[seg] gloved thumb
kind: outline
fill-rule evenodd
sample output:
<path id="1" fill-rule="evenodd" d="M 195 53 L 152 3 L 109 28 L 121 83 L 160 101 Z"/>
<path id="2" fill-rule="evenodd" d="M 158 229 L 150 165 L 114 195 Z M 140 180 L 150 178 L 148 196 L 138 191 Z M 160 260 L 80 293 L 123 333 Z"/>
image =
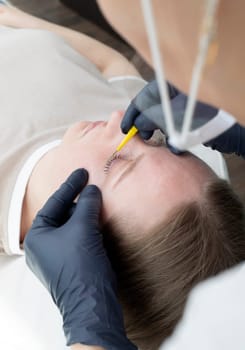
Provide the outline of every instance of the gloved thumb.
<path id="1" fill-rule="evenodd" d="M 59 226 L 63 223 L 64 217 L 66 217 L 70 209 L 73 205 L 73 201 L 85 186 L 88 180 L 88 172 L 84 169 L 76 169 L 60 187 L 47 201 L 43 207 L 38 213 L 33 223 L 35 227 L 46 226 L 55 227 Z"/>
<path id="2" fill-rule="evenodd" d="M 166 125 L 162 108 L 162 104 L 156 104 L 143 111 L 137 118 L 135 121 L 135 125 L 139 130 L 141 132 L 146 132 L 153 131 L 157 129 L 159 129 L 164 133 L 166 133 Z"/>
<path id="3" fill-rule="evenodd" d="M 99 228 L 99 220 L 102 204 L 102 196 L 101 192 L 97 186 L 93 185 L 87 185 L 82 192 L 79 197 L 76 207 L 75 211 L 72 218 L 82 227 L 84 231 L 92 231 Z"/>
<path id="4" fill-rule="evenodd" d="M 134 122 L 136 118 L 140 113 L 140 112 L 136 107 L 135 109 L 134 101 L 132 101 L 128 107 L 121 122 L 121 126 L 120 126 L 123 133 L 126 134 L 134 124 Z"/>
<path id="5" fill-rule="evenodd" d="M 99 221 L 102 203 L 102 196 L 100 191 L 98 187 L 94 185 L 88 185 L 81 193 L 77 203 L 75 211 L 72 217 L 68 223 L 70 222 L 72 229 L 70 232 L 70 237 L 73 236 L 72 240 L 76 241 L 80 245 L 80 249 L 85 250 L 95 255 L 105 255 L 103 244 L 103 237 L 100 231 L 99 226 L 100 222 Z"/>

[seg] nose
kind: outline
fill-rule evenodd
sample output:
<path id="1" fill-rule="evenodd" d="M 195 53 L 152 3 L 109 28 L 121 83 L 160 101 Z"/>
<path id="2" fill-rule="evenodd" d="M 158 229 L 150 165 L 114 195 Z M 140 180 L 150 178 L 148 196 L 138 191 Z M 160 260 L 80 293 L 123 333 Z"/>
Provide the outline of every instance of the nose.
<path id="1" fill-rule="evenodd" d="M 112 112 L 112 113 L 109 118 L 109 120 L 107 124 L 107 129 L 109 133 L 111 133 L 116 134 L 121 133 L 120 125 L 124 114 L 124 111 L 119 110 Z"/>
<path id="2" fill-rule="evenodd" d="M 121 121 L 124 115 L 124 111 L 119 110 L 111 113 L 105 129 L 105 136 L 107 141 L 106 144 L 107 144 L 109 148 L 109 152 L 113 153 L 122 140 L 125 135 L 122 132 L 120 127 L 121 123 Z"/>

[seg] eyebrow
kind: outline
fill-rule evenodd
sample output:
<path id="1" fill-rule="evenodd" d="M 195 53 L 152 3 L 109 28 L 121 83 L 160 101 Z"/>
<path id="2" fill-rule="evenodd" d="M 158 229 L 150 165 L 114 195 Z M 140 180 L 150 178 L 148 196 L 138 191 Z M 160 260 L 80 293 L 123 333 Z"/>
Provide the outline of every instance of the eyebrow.
<path id="1" fill-rule="evenodd" d="M 127 163 L 127 165 L 126 165 L 121 173 L 114 183 L 113 186 L 114 187 L 118 185 L 118 183 L 122 181 L 128 174 L 132 172 L 139 163 L 144 156 L 144 154 L 141 154 L 133 160 Z"/>

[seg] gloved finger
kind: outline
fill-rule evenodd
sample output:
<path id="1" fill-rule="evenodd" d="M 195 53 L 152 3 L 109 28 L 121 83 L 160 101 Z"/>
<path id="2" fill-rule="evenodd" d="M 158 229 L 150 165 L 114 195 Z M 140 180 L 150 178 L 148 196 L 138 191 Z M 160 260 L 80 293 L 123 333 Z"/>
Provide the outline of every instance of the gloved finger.
<path id="1" fill-rule="evenodd" d="M 69 219 L 74 214 L 76 207 L 76 203 L 72 203 L 72 205 L 69 209 L 67 215 L 67 219 Z"/>
<path id="2" fill-rule="evenodd" d="M 168 82 L 167 83 L 168 88 L 168 92 L 170 99 L 171 99 L 175 98 L 180 92 L 176 87 Z"/>
<path id="3" fill-rule="evenodd" d="M 137 117 L 134 124 L 140 132 L 145 131 L 154 131 L 154 130 L 159 128 L 159 127 L 156 123 L 156 114 L 158 114 L 162 115 L 162 114 L 161 110 L 159 114 L 158 109 L 158 108 L 161 109 L 161 106 L 157 105 L 156 106 L 152 106 L 152 107 L 146 110 L 137 116 Z"/>
<path id="4" fill-rule="evenodd" d="M 136 118 L 139 114 L 139 111 L 135 108 L 134 103 L 133 101 L 132 101 L 127 109 L 121 122 L 121 129 L 124 134 L 126 134 L 134 124 L 134 122 Z"/>
<path id="5" fill-rule="evenodd" d="M 161 103 L 158 87 L 156 80 L 153 80 L 153 81 L 147 84 L 138 94 L 133 100 L 126 111 L 123 119 L 121 123 L 121 128 L 123 133 L 127 133 L 129 130 L 134 124 L 134 122 L 138 115 L 143 112 L 150 107 Z"/>
<path id="6" fill-rule="evenodd" d="M 236 123 L 231 127 L 227 130 L 218 136 L 211 140 L 205 143 L 204 145 L 210 147 L 214 150 L 218 150 L 219 152 L 226 153 L 234 153 L 239 156 L 241 156 L 245 159 L 245 127 L 242 127 L 240 124 Z"/>
<path id="7" fill-rule="evenodd" d="M 136 123 L 135 121 L 136 127 L 137 127 L 142 131 L 153 131 L 157 129 L 160 129 L 165 135 L 166 133 L 166 123 L 161 104 L 157 104 L 157 105 L 152 106 L 146 110 L 138 117 Z"/>
<path id="8" fill-rule="evenodd" d="M 127 133 L 134 124 L 137 127 L 141 134 L 141 131 L 151 131 L 157 129 L 150 126 L 150 122 L 154 124 L 164 132 L 166 132 L 166 128 L 164 124 L 163 117 L 163 113 L 159 91 L 156 79 L 146 85 L 134 99 L 131 103 L 126 111 L 123 119 L 121 123 L 121 128 L 123 133 Z M 180 92 L 172 85 L 168 84 L 168 91 L 171 99 L 175 98 Z M 143 133 L 142 136 L 145 139 L 149 138 L 150 133 Z M 147 117 L 148 123 L 144 123 Z M 146 117 L 145 119 L 142 119 L 142 115 Z M 143 125 L 146 124 L 146 126 Z"/>
<path id="9" fill-rule="evenodd" d="M 88 253 L 91 253 L 95 256 L 104 256 L 105 252 L 103 242 L 103 237 L 100 230 L 99 225 L 99 220 L 102 204 L 102 197 L 101 192 L 97 186 L 93 185 L 88 185 L 82 192 L 77 203 L 76 209 L 74 214 L 71 219 L 68 223 L 72 222 L 73 230 L 70 234 L 72 241 L 76 241 L 81 251 L 84 250 Z"/>
<path id="10" fill-rule="evenodd" d="M 197 101 L 195 107 L 191 129 L 195 129 L 203 125 L 217 114 L 218 110 L 215 108 Z M 185 94 L 180 93 L 176 97 L 171 100 L 171 105 L 173 113 L 175 126 L 177 130 L 181 130 L 182 126 L 188 98 Z"/>
<path id="11" fill-rule="evenodd" d="M 76 203 L 74 201 L 71 205 L 71 207 L 66 211 L 68 212 L 65 212 L 63 217 L 60 218 L 59 226 L 62 226 L 63 225 L 71 218 L 75 211 L 76 207 Z"/>
<path id="12" fill-rule="evenodd" d="M 152 136 L 154 132 L 155 131 L 140 131 L 139 133 L 142 139 L 147 140 L 149 140 Z"/>
<path id="13" fill-rule="evenodd" d="M 102 204 L 102 196 L 101 192 L 97 186 L 93 185 L 88 185 L 82 192 L 79 197 L 76 207 L 75 211 L 71 219 L 77 222 L 81 227 L 81 231 L 85 232 L 86 231 L 92 231 L 99 228 L 99 218 L 101 210 Z"/>
<path id="14" fill-rule="evenodd" d="M 158 80 L 153 80 L 146 85 L 135 98 L 135 105 L 137 109 L 143 110 L 153 105 L 157 104 L 161 104 L 161 99 L 159 87 L 157 81 Z M 178 89 L 168 82 L 167 83 L 167 87 L 169 98 L 172 99 L 174 98 L 180 93 Z"/>
<path id="15" fill-rule="evenodd" d="M 197 101 L 195 107 L 193 119 L 192 124 L 192 129 L 196 129 L 196 128 L 200 127 L 216 116 L 218 112 L 218 109 L 212 106 Z"/>
<path id="16" fill-rule="evenodd" d="M 156 80 L 153 80 L 144 87 L 133 100 L 135 108 L 139 110 L 141 112 L 143 112 L 148 108 L 157 104 L 161 104 L 161 100 L 159 91 L 158 86 Z"/>
<path id="17" fill-rule="evenodd" d="M 68 212 L 72 205 L 74 200 L 85 186 L 88 180 L 88 172 L 84 169 L 76 169 L 61 186 L 48 200 L 42 209 L 38 213 L 34 223 L 40 225 L 42 221 L 44 225 L 58 226 L 61 224 L 64 217 Z"/>
<path id="18" fill-rule="evenodd" d="M 187 152 L 182 150 L 181 150 L 170 144 L 168 140 L 168 137 L 166 137 L 166 144 L 167 148 L 174 154 L 177 155 L 181 155 Z"/>

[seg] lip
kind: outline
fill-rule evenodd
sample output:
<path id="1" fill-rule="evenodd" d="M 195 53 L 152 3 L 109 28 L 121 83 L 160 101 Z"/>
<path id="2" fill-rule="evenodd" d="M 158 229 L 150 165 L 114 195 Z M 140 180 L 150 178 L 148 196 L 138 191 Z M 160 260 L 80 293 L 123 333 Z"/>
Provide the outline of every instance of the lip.
<path id="1" fill-rule="evenodd" d="M 100 125 L 103 126 L 101 125 L 106 125 L 106 122 L 104 121 L 95 121 L 97 122 L 92 122 L 87 126 L 83 132 L 82 137 L 83 137 L 89 132 L 93 129 Z"/>

